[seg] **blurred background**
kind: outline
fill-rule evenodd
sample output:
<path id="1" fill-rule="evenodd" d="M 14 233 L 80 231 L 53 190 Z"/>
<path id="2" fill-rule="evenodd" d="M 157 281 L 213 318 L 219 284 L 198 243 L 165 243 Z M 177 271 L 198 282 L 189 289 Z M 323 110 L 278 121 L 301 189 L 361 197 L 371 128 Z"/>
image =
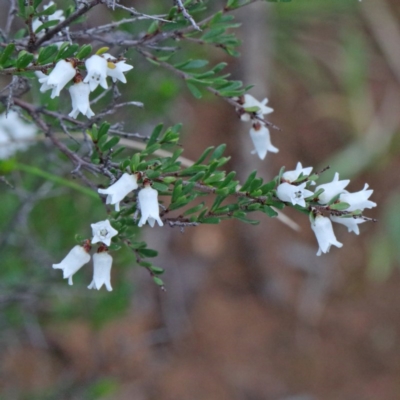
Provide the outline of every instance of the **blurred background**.
<path id="1" fill-rule="evenodd" d="M 264 179 L 272 179 L 283 165 L 290 171 L 299 161 L 318 170 L 330 165 L 322 180 L 329 181 L 337 170 L 342 179 L 352 178 L 348 190 L 360 191 L 366 182 L 375 190 L 371 198 L 379 206 L 366 214 L 379 222 L 360 225 L 361 235 L 349 234 L 343 226 L 334 225 L 336 236 L 344 245 L 342 249 L 332 248 L 330 253 L 316 258 L 317 244 L 307 217 L 288 209 L 284 211 L 301 227 L 300 233 L 260 213 L 258 226 L 249 226 L 237 221 L 186 229 L 183 234 L 176 228 L 147 228 L 140 231 L 149 246 L 160 251 L 154 262 L 167 270 L 163 278 L 168 292 L 161 292 L 126 249 L 115 253 L 112 281 L 114 292 L 86 290 L 91 278 L 90 268 L 83 268 L 75 277 L 71 288 L 50 265 L 60 261 L 74 244 L 74 234 L 90 235 L 90 223 L 105 219 L 103 203 L 37 174 L 34 169 L 16 170 L 5 176 L 14 188 L 0 180 L 0 399 L 203 400 L 396 400 L 400 398 L 400 174 L 400 3 L 396 0 L 295 0 L 290 3 L 256 3 L 234 13 L 243 24 L 237 33 L 244 43 L 239 50 L 243 57 L 235 59 L 212 47 L 191 47 L 190 53 L 199 58 L 211 56 L 212 62 L 228 61 L 232 77 L 256 86 L 249 92 L 260 100 L 267 96 L 275 111 L 268 119 L 283 130 L 271 130 L 272 143 L 280 149 L 279 154 L 268 154 L 264 162 L 250 154 L 249 124 L 240 121 L 230 106 L 208 94 L 201 100 L 194 99 L 183 83 L 169 73 L 149 64 L 132 49 L 125 55 L 136 68 L 129 73 L 127 86 L 119 85 L 124 99 L 144 102 L 146 108 L 122 111 L 109 122 L 128 119 L 130 131 L 148 135 L 157 123 L 183 123 L 184 157 L 195 159 L 207 146 L 227 143 L 228 169 L 237 171 L 242 180 L 255 168 Z M 42 142 L 15 156 L 20 164 L 44 167 L 48 173 L 70 179 L 71 164 Z M 152 1 L 125 1 L 121 3 L 147 13 L 166 13 L 171 2 Z M 105 7 L 90 15 L 87 26 L 109 22 L 111 13 Z M 69 109 L 67 95 L 48 106 Z M 223 1 L 214 1 L 215 10 L 223 6 Z M 10 2 L 3 0 L 0 4 L 7 10 Z"/>

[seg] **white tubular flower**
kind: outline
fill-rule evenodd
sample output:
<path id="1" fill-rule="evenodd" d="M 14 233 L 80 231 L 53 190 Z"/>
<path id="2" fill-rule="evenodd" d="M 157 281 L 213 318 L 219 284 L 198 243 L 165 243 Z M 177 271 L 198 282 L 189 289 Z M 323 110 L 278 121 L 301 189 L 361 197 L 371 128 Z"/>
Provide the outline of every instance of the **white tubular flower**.
<path id="1" fill-rule="evenodd" d="M 0 115 L 0 159 L 6 159 L 10 157 L 18 151 L 23 151 L 27 149 L 31 143 L 37 130 L 35 126 L 26 122 L 20 118 L 17 112 L 10 110 L 7 115 L 4 113 Z"/>
<path id="2" fill-rule="evenodd" d="M 149 184 L 145 184 L 145 187 L 139 191 L 138 196 L 138 202 L 141 213 L 141 217 L 138 226 L 142 227 L 147 221 L 151 227 L 154 227 L 156 220 L 159 226 L 163 226 L 163 223 L 159 215 L 158 192 L 155 189 L 151 188 Z"/>
<path id="3" fill-rule="evenodd" d="M 87 75 L 84 80 L 85 83 L 88 83 L 91 91 L 95 90 L 99 84 L 105 89 L 109 87 L 106 80 L 107 72 L 107 61 L 102 57 L 98 55 L 93 55 L 85 61 L 85 65 L 87 70 Z"/>
<path id="4" fill-rule="evenodd" d="M 118 80 L 122 82 L 122 83 L 126 83 L 127 81 L 124 72 L 126 72 L 134 68 L 133 67 L 132 65 L 126 64 L 125 60 L 118 61 L 116 58 L 107 53 L 106 53 L 102 55 L 107 61 L 107 76 L 110 76 L 115 83 Z"/>
<path id="5" fill-rule="evenodd" d="M 372 189 L 367 190 L 369 186 L 367 183 L 361 191 L 352 193 L 347 192 L 340 195 L 339 200 L 343 202 L 350 204 L 350 207 L 345 210 L 348 211 L 363 210 L 366 208 L 370 209 L 376 207 L 376 203 L 367 199 L 372 195 L 373 191 Z"/>
<path id="6" fill-rule="evenodd" d="M 313 192 L 310 191 L 306 189 L 305 190 L 306 182 L 302 183 L 303 184 L 297 186 L 284 182 L 277 187 L 277 197 L 281 200 L 285 202 L 290 202 L 294 205 L 298 204 L 303 207 L 307 207 L 306 206 L 305 198 L 312 196 Z"/>
<path id="7" fill-rule="evenodd" d="M 329 252 L 331 245 L 341 248 L 343 244 L 337 241 L 333 229 L 332 224 L 329 218 L 320 215 L 316 215 L 314 222 L 310 225 L 315 234 L 319 247 L 317 254 L 319 256 L 323 253 Z"/>
<path id="8" fill-rule="evenodd" d="M 90 261 L 90 256 L 84 247 L 77 245 L 72 248 L 65 258 L 58 264 L 54 264 L 51 266 L 55 269 L 59 269 L 63 270 L 63 278 L 68 280 L 68 284 L 72 286 L 73 282 L 72 277 L 82 266 Z"/>
<path id="9" fill-rule="evenodd" d="M 315 190 L 317 191 L 320 189 L 324 189 L 324 192 L 319 195 L 319 200 L 317 201 L 321 204 L 326 204 L 334 197 L 341 193 L 345 192 L 344 188 L 349 184 L 350 180 L 339 180 L 339 174 L 335 172 L 335 175 L 331 183 L 324 184 L 317 186 Z"/>
<path id="10" fill-rule="evenodd" d="M 80 82 L 70 86 L 69 91 L 71 96 L 72 106 L 72 111 L 68 115 L 71 117 L 76 119 L 79 113 L 79 112 L 86 116 L 86 117 L 90 118 L 96 114 L 91 110 L 89 100 L 90 88 L 88 84 Z"/>
<path id="11" fill-rule="evenodd" d="M 298 162 L 295 170 L 289 171 L 284 172 L 282 175 L 283 180 L 287 182 L 292 183 L 297 180 L 300 176 L 301 175 L 303 175 L 303 177 L 307 177 L 311 174 L 313 167 L 307 167 L 303 168 L 301 162 Z M 310 184 L 315 184 L 315 182 L 310 182 Z"/>
<path id="12" fill-rule="evenodd" d="M 252 154 L 257 154 L 262 161 L 264 159 L 268 151 L 276 153 L 280 150 L 273 146 L 271 142 L 269 129 L 265 125 L 260 123 L 256 123 L 250 130 L 250 136 L 253 142 L 255 148 L 252 152 Z"/>
<path id="13" fill-rule="evenodd" d="M 258 107 L 259 109 L 256 113 L 259 117 L 263 118 L 263 115 L 269 114 L 273 112 L 273 109 L 265 105 L 268 103 L 268 99 L 266 98 L 261 102 L 260 102 L 251 95 L 250 94 L 246 94 L 242 97 L 244 98 L 242 107 L 245 109 L 247 108 Z M 240 116 L 242 121 L 248 121 L 251 119 L 251 115 L 249 113 L 245 113 Z"/>
<path id="14" fill-rule="evenodd" d="M 330 217 L 333 222 L 341 224 L 347 227 L 348 228 L 348 232 L 354 232 L 357 236 L 360 233 L 358 225 L 363 223 L 366 222 L 363 218 L 357 217 L 345 217 L 335 216 L 331 215 Z"/>
<path id="15" fill-rule="evenodd" d="M 111 238 L 117 235 L 118 231 L 113 228 L 110 223 L 108 219 L 107 220 L 98 222 L 99 223 L 91 224 L 93 236 L 92 241 L 91 243 L 94 244 L 99 242 L 103 243 L 107 246 L 110 246 L 111 242 Z"/>
<path id="16" fill-rule="evenodd" d="M 99 193 L 107 195 L 106 204 L 110 204 L 115 205 L 115 210 L 120 212 L 120 201 L 130 192 L 138 188 L 137 179 L 137 175 L 135 174 L 131 175 L 127 173 L 124 173 L 119 180 L 118 180 L 112 185 L 106 189 L 98 189 Z"/>
<path id="17" fill-rule="evenodd" d="M 93 267 L 94 269 L 93 274 L 93 278 L 91 283 L 88 287 L 88 289 L 95 289 L 100 290 L 103 285 L 105 285 L 108 291 L 112 291 L 111 282 L 111 270 L 113 258 L 106 252 L 101 252 L 93 254 Z"/>
<path id="18" fill-rule="evenodd" d="M 39 91 L 43 92 L 52 89 L 51 99 L 52 99 L 59 95 L 61 91 L 69 81 L 75 77 L 76 71 L 71 62 L 60 60 L 56 65 L 49 75 L 45 75 L 39 78 L 39 82 L 43 84 Z"/>

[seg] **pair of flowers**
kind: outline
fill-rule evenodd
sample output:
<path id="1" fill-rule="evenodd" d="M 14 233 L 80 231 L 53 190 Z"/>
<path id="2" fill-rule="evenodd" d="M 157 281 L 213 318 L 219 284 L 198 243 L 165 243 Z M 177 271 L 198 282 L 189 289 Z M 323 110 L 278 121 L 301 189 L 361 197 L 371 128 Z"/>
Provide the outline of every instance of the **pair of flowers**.
<path id="1" fill-rule="evenodd" d="M 76 69 L 76 61 L 73 59 L 59 60 L 48 76 L 39 70 L 36 74 L 41 85 L 40 91 L 45 92 L 52 89 L 51 98 L 57 97 L 65 86 L 74 78 L 74 84 L 70 86 L 69 91 L 71 96 L 72 106 L 72 110 L 68 116 L 76 118 L 80 112 L 90 118 L 95 115 L 91 109 L 89 99 L 90 92 L 94 91 L 99 85 L 106 89 L 108 88 L 107 77 L 111 77 L 114 83 L 118 80 L 123 83 L 127 82 L 124 73 L 132 69 L 133 66 L 126 64 L 124 60 L 119 60 L 107 53 L 100 55 L 93 55 L 85 61 L 87 76 L 83 79 Z"/>
<path id="2" fill-rule="evenodd" d="M 241 105 L 245 112 L 240 115 L 241 121 L 252 121 L 252 127 L 249 132 L 255 149 L 251 154 L 257 154 L 262 161 L 265 158 L 268 151 L 271 152 L 276 153 L 280 150 L 272 145 L 269 130 L 263 120 L 263 116 L 272 113 L 273 109 L 267 106 L 268 100 L 267 98 L 260 102 L 252 96 L 248 94 L 245 94 L 237 100 Z"/>
<path id="3" fill-rule="evenodd" d="M 113 258 L 109 255 L 107 247 L 111 245 L 111 238 L 118 234 L 118 231 L 113 228 L 108 219 L 94 224 L 91 224 L 93 236 L 91 244 L 99 243 L 99 242 L 104 244 L 99 247 L 97 253 L 93 254 L 93 277 L 92 281 L 88 287 L 90 289 L 95 289 L 99 290 L 104 284 L 108 291 L 112 291 L 111 282 L 111 270 Z M 91 246 L 88 239 L 83 246 L 77 245 L 73 247 L 64 259 L 59 263 L 52 266 L 55 269 L 61 269 L 63 272 L 63 278 L 68 280 L 69 285 L 73 284 L 72 277 L 77 271 L 90 261 L 91 257 L 90 254 Z"/>
<path id="4" fill-rule="evenodd" d="M 138 209 L 140 209 L 141 215 L 138 225 L 139 227 L 143 226 L 147 221 L 151 227 L 154 227 L 156 221 L 159 226 L 164 226 L 159 214 L 158 191 L 152 188 L 150 183 L 148 180 L 144 180 L 144 187 L 139 192 L 137 197 L 138 201 Z M 124 173 L 115 183 L 106 189 L 98 189 L 99 194 L 107 194 L 106 203 L 107 204 L 115 205 L 115 210 L 120 212 L 120 203 L 127 194 L 139 187 L 137 182 L 138 178 L 138 174 L 132 174 Z"/>
<path id="5" fill-rule="evenodd" d="M 316 200 L 319 204 L 323 206 L 335 203 L 342 203 L 341 209 L 347 212 L 342 215 L 335 215 L 331 214 L 330 218 L 324 217 L 321 213 L 315 212 L 311 222 L 311 226 L 316 236 L 319 246 L 318 255 L 329 252 L 331 245 L 338 247 L 342 247 L 342 243 L 338 242 L 333 231 L 332 221 L 343 225 L 347 227 L 349 232 L 353 232 L 358 235 L 359 231 L 358 225 L 367 221 L 363 218 L 349 213 L 358 211 L 361 214 L 365 208 L 370 209 L 376 206 L 376 203 L 369 200 L 373 192 L 366 183 L 364 187 L 361 191 L 350 193 L 345 189 L 351 180 L 339 180 L 339 174 L 335 173 L 333 180 L 329 183 L 316 186 L 315 193 L 319 193 L 316 199 L 314 193 L 306 188 L 307 183 L 316 184 L 308 179 L 312 171 L 312 167 L 303 168 L 299 161 L 295 170 L 286 172 L 282 174 L 282 183 L 278 185 L 276 192 L 277 196 L 280 200 L 304 207 L 306 207 L 306 199 Z"/>

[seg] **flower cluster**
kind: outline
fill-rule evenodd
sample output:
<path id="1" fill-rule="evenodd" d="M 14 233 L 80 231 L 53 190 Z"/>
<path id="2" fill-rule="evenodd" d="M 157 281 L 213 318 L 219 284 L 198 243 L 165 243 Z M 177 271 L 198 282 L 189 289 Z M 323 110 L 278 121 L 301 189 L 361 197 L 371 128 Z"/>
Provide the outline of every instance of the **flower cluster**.
<path id="1" fill-rule="evenodd" d="M 159 226 L 164 226 L 159 214 L 158 191 L 152 188 L 149 180 L 145 179 L 143 182 L 143 188 L 138 192 L 137 199 L 138 208 L 141 213 L 141 217 L 138 226 L 142 227 L 147 221 L 151 227 L 154 227 L 156 221 Z M 106 200 L 106 204 L 115 205 L 115 210 L 120 212 L 120 203 L 123 198 L 132 191 L 138 189 L 138 174 L 131 175 L 125 172 L 116 182 L 106 189 L 98 189 L 98 193 L 107 195 Z"/>
<path id="2" fill-rule="evenodd" d="M 22 119 L 17 112 L 11 110 L 7 113 L 0 114 L 0 159 L 6 159 L 12 156 L 16 152 L 26 150 L 29 145 L 29 141 L 31 141 L 35 135 L 37 130 L 35 126 L 24 121 Z"/>
<path id="3" fill-rule="evenodd" d="M 95 289 L 99 290 L 104 284 L 109 292 L 112 290 L 111 283 L 111 277 L 112 257 L 109 255 L 107 246 L 111 245 L 111 238 L 117 235 L 118 231 L 113 228 L 108 219 L 91 225 L 92 229 L 93 237 L 90 245 L 90 240 L 85 241 L 83 246 L 77 245 L 73 247 L 64 259 L 59 264 L 53 264 L 53 269 L 61 269 L 63 272 L 63 278 L 68 280 L 69 285 L 73 284 L 72 276 L 82 267 L 89 262 L 91 258 L 90 254 L 91 244 L 101 243 L 97 251 L 93 256 L 93 277 L 92 281 L 88 287 L 90 289 Z"/>
<path id="4" fill-rule="evenodd" d="M 359 233 L 359 225 L 367 220 L 361 213 L 366 209 L 370 209 L 376 206 L 375 202 L 368 200 L 373 192 L 366 183 L 363 189 L 357 192 L 351 193 L 344 189 L 350 184 L 350 180 L 339 180 L 339 174 L 336 172 L 332 182 L 320 185 L 316 187 L 315 192 L 309 190 L 310 186 L 316 183 L 314 181 L 319 175 L 311 175 L 312 167 L 303 168 L 299 161 L 295 170 L 284 172 L 281 177 L 280 182 L 276 189 L 276 195 L 281 201 L 290 203 L 294 206 L 299 206 L 310 210 L 311 227 L 316 236 L 319 247 L 317 255 L 329 252 L 331 245 L 338 247 L 342 247 L 342 243 L 338 242 L 333 231 L 332 221 L 343 225 L 347 227 L 349 232 L 353 232 L 358 235 Z M 323 211 L 329 214 L 329 218 L 323 215 Z"/>
<path id="5" fill-rule="evenodd" d="M 104 284 L 109 291 L 111 291 L 110 274 L 112 263 L 112 257 L 109 255 L 107 246 L 111 246 L 111 239 L 119 233 L 113 228 L 108 219 L 91 225 L 93 237 L 92 236 L 91 244 L 102 243 L 93 257 L 93 269 L 94 267 L 93 279 L 88 288 L 100 289 Z M 164 226 L 159 214 L 158 191 L 152 188 L 149 180 L 145 179 L 143 182 L 143 188 L 138 192 L 137 199 L 138 208 L 141 212 L 141 216 L 138 226 L 142 227 L 147 221 L 152 228 L 156 221 L 159 226 Z M 63 278 L 68 279 L 68 284 L 73 285 L 72 277 L 81 267 L 89 262 L 91 257 L 89 253 L 92 247 L 87 239 L 84 246 L 76 245 L 59 264 L 53 264 L 53 269 L 63 269 Z M 99 193 L 107 195 L 106 200 L 106 204 L 115 205 L 115 210 L 120 212 L 120 202 L 127 194 L 139 187 L 138 182 L 138 174 L 132 174 L 124 173 L 115 183 L 106 189 L 98 189 Z"/>
<path id="6" fill-rule="evenodd" d="M 75 118 L 81 113 L 90 119 L 95 114 L 91 109 L 89 99 L 90 92 L 94 91 L 99 85 L 105 89 L 108 89 L 107 77 L 111 77 L 113 82 L 120 81 L 126 84 L 126 78 L 124 73 L 130 70 L 134 67 L 125 63 L 125 59 L 118 59 L 108 54 L 99 55 L 95 54 L 88 58 L 85 62 L 87 73 L 84 79 L 78 69 L 78 61 L 74 59 L 59 60 L 48 76 L 40 70 L 36 72 L 38 79 L 41 84 L 40 91 L 45 92 L 51 89 L 51 99 L 59 96 L 62 89 L 72 80 L 74 82 L 69 89 L 73 108 L 69 115 L 70 117 Z"/>
<path id="7" fill-rule="evenodd" d="M 263 118 L 264 116 L 273 112 L 273 109 L 267 106 L 268 99 L 264 99 L 261 103 L 252 96 L 248 94 L 246 94 L 235 100 L 243 107 L 237 112 L 241 113 L 240 117 L 242 121 L 252 121 L 252 127 L 249 133 L 255 148 L 252 152 L 252 154 L 257 154 L 262 161 L 265 158 L 268 151 L 271 152 L 276 153 L 280 150 L 271 144 L 270 133 Z"/>

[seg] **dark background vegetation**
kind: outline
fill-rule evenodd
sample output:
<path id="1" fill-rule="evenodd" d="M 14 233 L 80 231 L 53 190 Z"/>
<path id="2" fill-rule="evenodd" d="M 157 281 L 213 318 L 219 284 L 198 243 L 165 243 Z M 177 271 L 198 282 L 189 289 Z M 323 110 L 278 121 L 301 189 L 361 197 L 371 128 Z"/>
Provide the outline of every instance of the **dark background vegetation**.
<path id="1" fill-rule="evenodd" d="M 128 84 L 120 89 L 127 100 L 143 101 L 146 108 L 123 112 L 114 119 L 129 119 L 129 129 L 147 135 L 158 122 L 183 123 L 184 156 L 194 159 L 208 146 L 226 143 L 230 169 L 237 171 L 242 180 L 255 168 L 266 180 L 276 175 L 282 165 L 293 170 L 297 161 L 320 168 L 332 166 L 323 178 L 328 181 L 337 170 L 343 178 L 352 178 L 349 191 L 359 191 L 367 181 L 375 191 L 371 199 L 379 205 L 368 214 L 380 222 L 362 224 L 360 237 L 349 233 L 341 226 L 335 226 L 336 236 L 345 246 L 316 258 L 317 245 L 307 218 L 289 209 L 286 213 L 302 227 L 297 233 L 279 221 L 260 214 L 261 223 L 254 227 L 235 221 L 180 230 L 167 227 L 140 230 L 150 246 L 161 252 L 155 262 L 165 269 L 166 294 L 156 287 L 145 270 L 136 266 L 131 253 L 122 250 L 114 255 L 113 293 L 87 291 L 91 270 L 84 267 L 76 276 L 71 288 L 50 265 L 59 261 L 74 244 L 74 234 L 90 235 L 89 224 L 105 218 L 104 205 L 77 191 L 47 181 L 31 172 L 13 172 L 7 177 L 15 189 L 0 181 L 0 399 L 231 400 L 398 400 L 400 395 L 400 252 L 399 133 L 400 111 L 400 3 L 396 0 L 295 0 L 290 3 L 260 3 L 244 8 L 235 14 L 243 24 L 237 34 L 244 42 L 241 58 L 232 59 L 217 49 L 201 47 L 190 50 L 200 58 L 210 56 L 213 62 L 228 61 L 233 77 L 256 86 L 249 92 L 261 99 L 267 95 L 274 110 L 269 120 L 283 129 L 271 131 L 272 141 L 281 151 L 261 161 L 250 154 L 249 126 L 239 120 L 230 106 L 208 94 L 201 100 L 194 99 L 182 83 L 165 71 L 150 65 L 132 50 L 127 55 L 135 69 L 128 74 Z M 18 161 L 68 178 L 72 165 L 41 142 L 17 157 Z M 167 11 L 169 1 L 124 2 L 146 13 Z M 107 21 L 111 13 L 104 8 L 104 14 L 91 13 L 88 25 Z M 64 95 L 56 106 L 70 108 L 68 95 Z M 8 7 L 8 1 L 1 1 L 1 9 Z"/>

